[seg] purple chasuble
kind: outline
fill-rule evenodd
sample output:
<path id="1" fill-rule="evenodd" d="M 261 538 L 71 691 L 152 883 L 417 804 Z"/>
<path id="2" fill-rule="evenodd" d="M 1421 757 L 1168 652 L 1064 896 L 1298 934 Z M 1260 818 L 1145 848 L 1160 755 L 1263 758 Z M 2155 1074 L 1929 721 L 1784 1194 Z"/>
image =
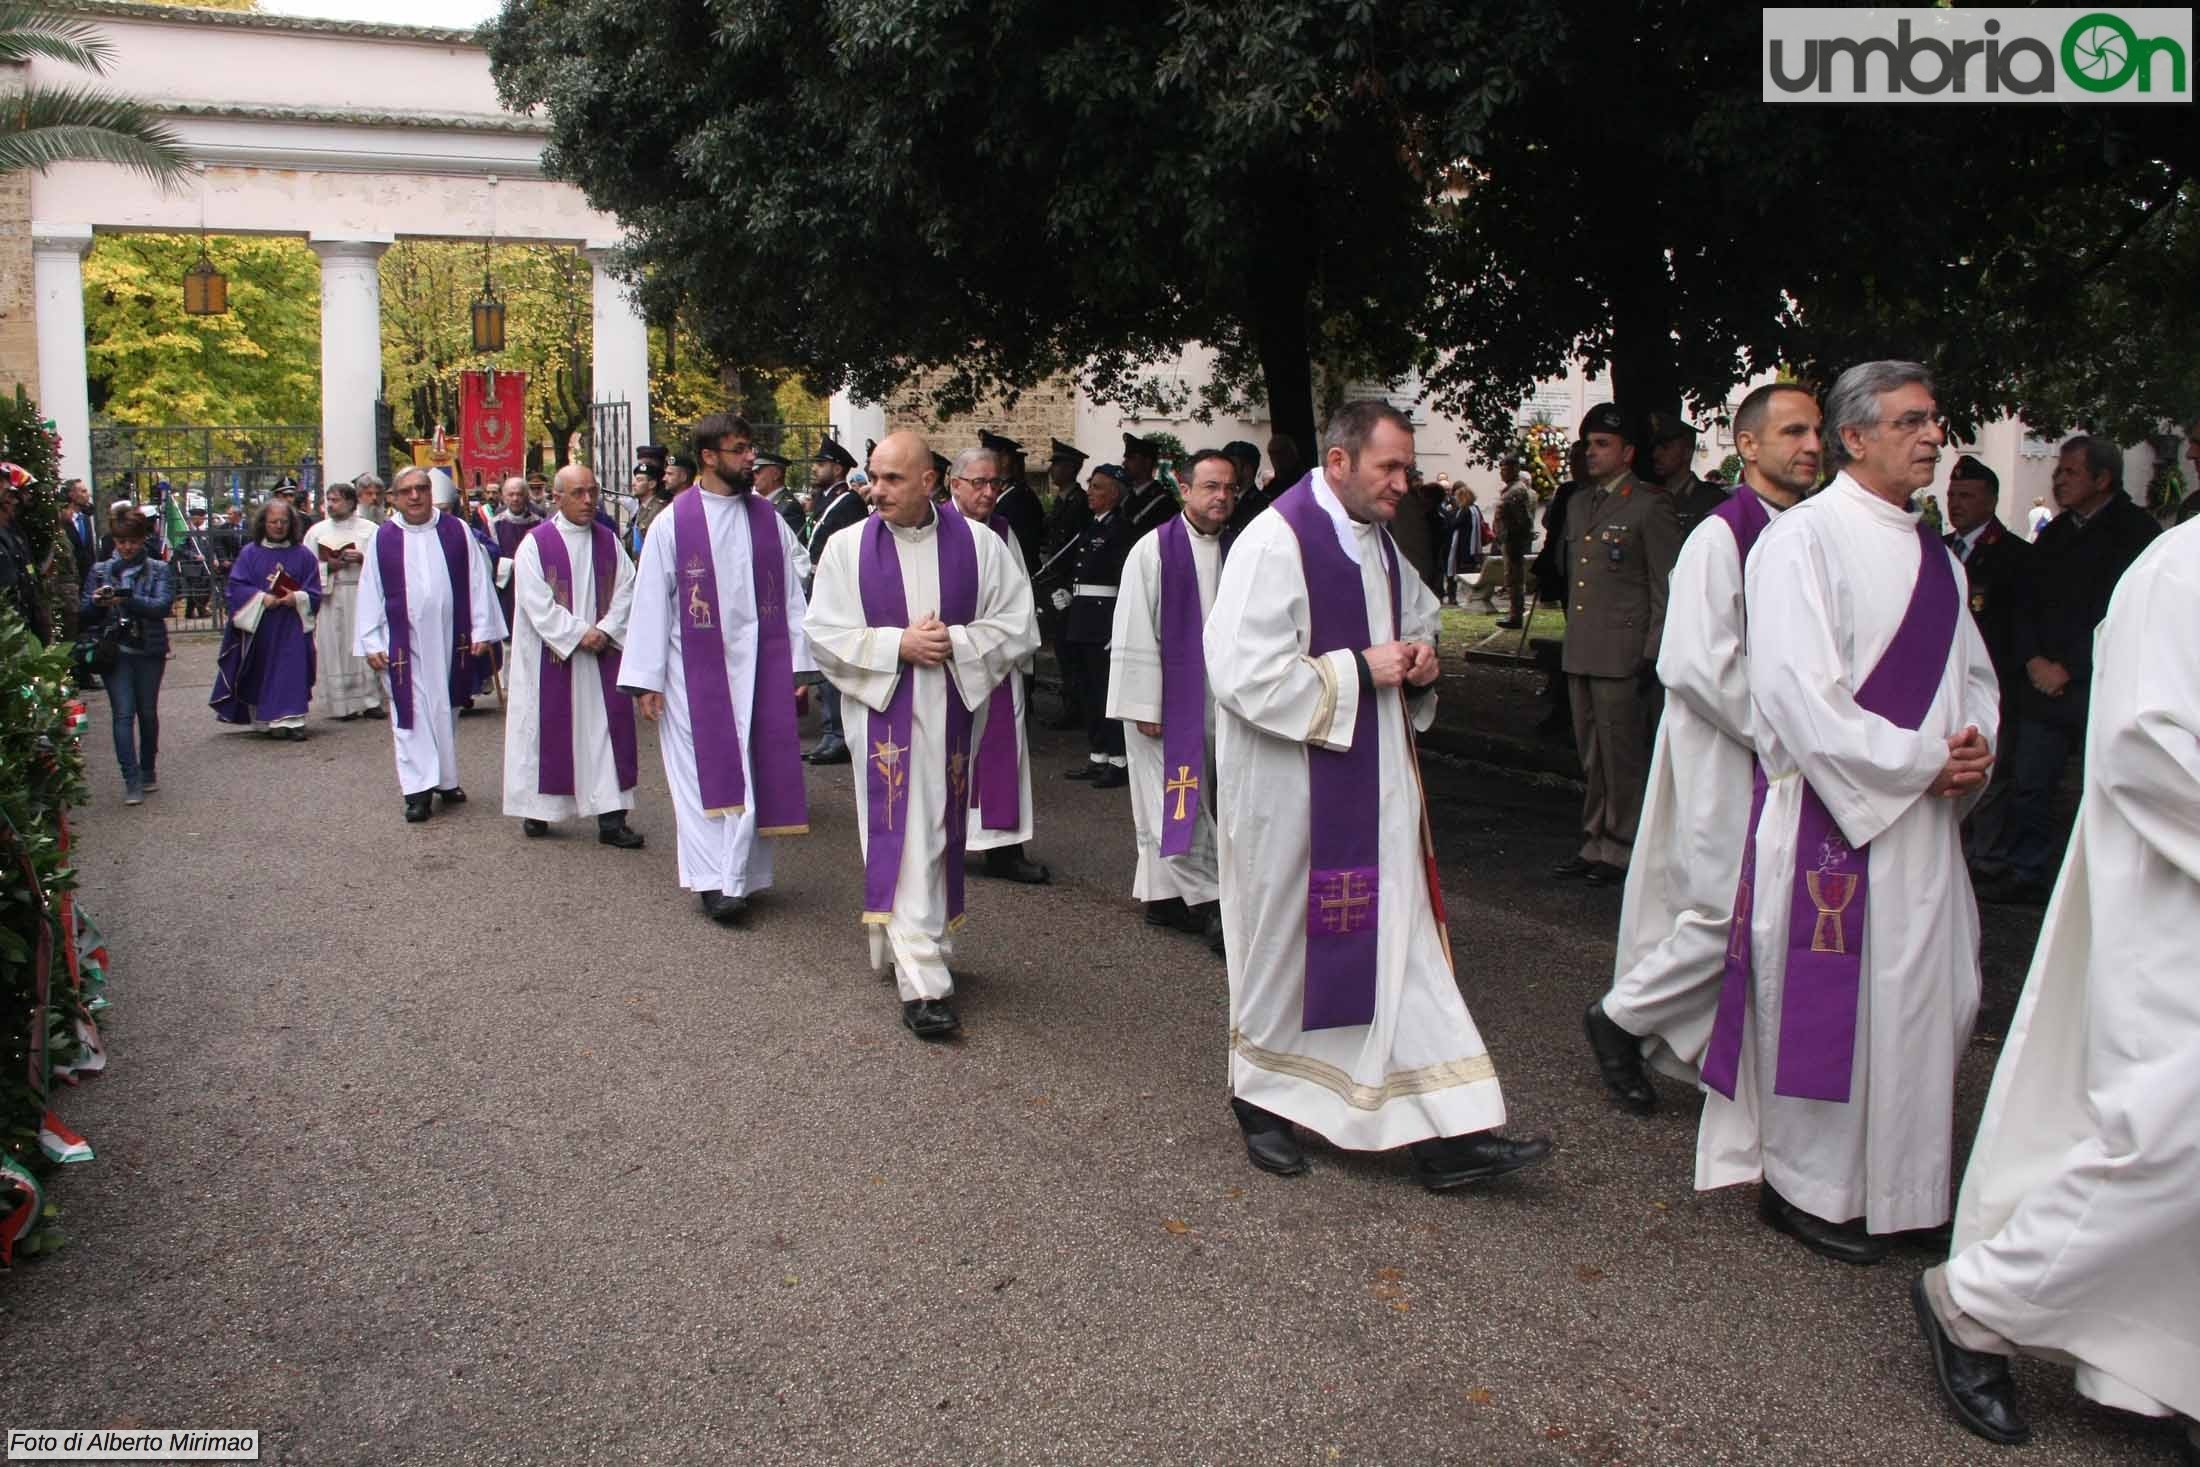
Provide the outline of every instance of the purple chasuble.
<path id="1" fill-rule="evenodd" d="M 1378 694 L 1360 697 L 1350 749 L 1340 752 L 1307 745 L 1311 855 L 1307 895 L 1306 962 L 1301 1028 L 1308 1031 L 1368 1024 L 1373 1020 L 1377 990 L 1380 836 L 1382 777 L 1376 726 Z M 1333 521 L 1315 497 L 1310 472 L 1271 506 L 1292 529 L 1299 546 L 1310 611 L 1309 656 L 1318 657 L 1342 648 L 1357 653 L 1371 646 L 1360 566 L 1341 548 Z M 1390 588 L 1393 640 L 1400 634 L 1401 606 L 1398 553 L 1387 532 L 1380 536 Z"/>
<path id="2" fill-rule="evenodd" d="M 1851 847 L 1817 793 L 1805 781 L 1800 799 L 1774 1090 L 1775 1095 L 1847 1103 L 1851 1097 L 1869 874 L 1869 847 Z M 1962 608 L 1946 549 L 1929 527 L 1919 524 L 1920 566 L 1902 622 L 1855 697 L 1858 706 L 1912 732 L 1921 725 L 1939 688 Z M 1756 896 L 1755 846 L 1768 783 L 1760 762 L 1755 771 L 1751 815 L 1714 1029 L 1702 1071 L 1705 1084 L 1731 1100 L 1735 1094 L 1743 1026 L 1754 976 L 1751 921 Z M 1746 496 L 1736 494 L 1715 513 L 1730 520 L 1745 558 L 1756 535 L 1727 512 Z"/>
<path id="3" fill-rule="evenodd" d="M 208 703 L 220 722 L 238 724 L 305 716 L 317 675 L 317 647 L 303 620 L 287 607 L 265 609 L 255 632 L 247 633 L 234 626 L 233 617 L 260 594 L 272 591 L 279 574 L 285 571 L 306 591 L 311 606 L 318 610 L 323 596 L 317 555 L 301 545 L 271 547 L 257 541 L 241 549 L 224 588 L 227 609 L 214 689 Z"/>
<path id="4" fill-rule="evenodd" d="M 884 739 L 873 737 L 867 757 L 866 790 L 868 817 L 865 865 L 865 922 L 890 921 L 907 828 L 908 763 L 913 732 L 914 685 L 921 668 L 904 665 L 884 714 Z M 947 789 L 945 859 L 950 928 L 960 923 L 964 908 L 964 843 L 967 828 L 971 711 L 964 703 L 954 681 L 942 668 L 945 680 L 946 730 L 943 752 Z M 910 625 L 894 534 L 882 515 L 864 525 L 858 572 L 860 592 L 867 626 L 900 631 Z M 935 515 L 941 621 L 951 626 L 966 624 L 975 618 L 979 587 L 975 544 L 968 521 L 958 512 L 936 508 Z"/>
<path id="5" fill-rule="evenodd" d="M 1159 562 L 1159 644 L 1162 673 L 1162 737 L 1163 775 L 1161 856 L 1178 856 L 1188 853 L 1205 793 L 1207 679 L 1203 646 L 1203 617 L 1189 525 L 1179 513 L 1156 531 Z"/>
<path id="6" fill-rule="evenodd" d="M 391 518 L 377 530 L 373 548 L 381 580 L 389 642 L 387 675 L 391 691 L 392 715 L 398 727 L 409 730 L 414 727 L 413 639 L 406 593 L 405 533 L 402 518 Z M 471 697 L 475 687 L 470 648 L 472 644 L 471 575 L 467 557 L 473 553 L 470 530 L 451 514 L 439 511 L 433 525 L 444 557 L 452 594 L 452 623 L 454 643 L 450 650 L 448 688 L 451 705 L 455 708 Z"/>
<path id="7" fill-rule="evenodd" d="M 980 811 L 982 829 L 1015 831 L 1021 824 L 1021 790 L 1015 697 L 1019 672 L 1012 669 L 989 697 L 987 722 L 976 754 L 973 799 Z M 1004 518 L 997 514 L 986 523 L 1005 543 L 1013 533 Z"/>
<path id="8" fill-rule="evenodd" d="M 539 666 L 538 793 L 573 797 L 576 783 L 573 737 L 574 678 L 570 661 L 558 659 L 544 643 Z M 638 783 L 636 724 L 632 700 L 617 687 L 622 652 L 612 643 L 596 656 L 619 789 L 630 790 Z M 568 549 L 553 517 L 530 530 L 554 601 L 569 612 L 573 610 L 573 575 Z M 615 532 L 598 523 L 591 523 L 591 556 L 596 620 L 606 615 L 613 597 L 618 552 Z"/>
<path id="9" fill-rule="evenodd" d="M 753 803 L 758 836 L 796 834 L 808 831 L 806 793 L 800 761 L 790 639 L 785 613 L 787 562 L 779 536 L 782 523 L 774 507 L 752 495 L 731 496 L 749 520 L 756 636 L 749 745 L 755 789 L 744 780 L 742 739 L 735 717 L 725 657 L 724 620 L 701 487 L 692 486 L 674 499 L 670 515 L 674 533 L 681 664 L 701 800 L 708 814 L 737 815 Z"/>

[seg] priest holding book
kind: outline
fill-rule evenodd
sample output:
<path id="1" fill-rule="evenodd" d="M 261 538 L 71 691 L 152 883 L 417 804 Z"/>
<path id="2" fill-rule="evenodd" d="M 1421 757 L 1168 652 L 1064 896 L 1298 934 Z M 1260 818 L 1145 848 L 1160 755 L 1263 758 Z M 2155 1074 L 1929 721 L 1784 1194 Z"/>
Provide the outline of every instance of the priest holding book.
<path id="1" fill-rule="evenodd" d="M 505 731 L 504 807 L 531 839 L 548 835 L 554 820 L 595 816 L 600 843 L 624 849 L 641 849 L 644 838 L 625 823 L 639 775 L 633 699 L 618 688 L 621 653 L 633 592 L 633 572 L 614 529 L 596 520 L 599 490 L 591 468 L 570 464 L 556 471 L 556 512 L 518 541 L 512 557 L 514 606 Z"/>
<path id="2" fill-rule="evenodd" d="M 253 518 L 250 542 L 241 549 L 227 580 L 228 616 L 210 704 L 220 722 L 236 724 L 253 723 L 266 735 L 300 742 L 317 670 L 313 626 L 323 591 L 315 552 L 302 546 L 296 510 L 279 495 L 264 502 Z"/>
<path id="3" fill-rule="evenodd" d="M 473 692 L 472 662 L 506 635 L 486 560 L 462 519 L 434 507 L 429 470 L 411 465 L 398 471 L 389 491 L 396 514 L 380 527 L 362 569 L 356 649 L 384 677 L 406 822 L 417 823 L 430 819 L 433 798 L 439 795 L 446 809 L 464 802 L 456 750 L 456 704 Z"/>

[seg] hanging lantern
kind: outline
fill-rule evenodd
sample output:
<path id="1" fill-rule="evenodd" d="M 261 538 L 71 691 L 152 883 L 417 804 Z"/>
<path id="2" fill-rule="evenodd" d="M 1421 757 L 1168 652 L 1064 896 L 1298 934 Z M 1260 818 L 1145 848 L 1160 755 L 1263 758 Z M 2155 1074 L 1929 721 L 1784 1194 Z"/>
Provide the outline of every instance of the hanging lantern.
<path id="1" fill-rule="evenodd" d="M 505 344 L 505 306 L 495 288 L 490 268 L 489 241 L 483 243 L 483 281 L 481 294 L 471 305 L 473 349 L 482 354 L 502 352 Z"/>
<path id="2" fill-rule="evenodd" d="M 226 314 L 228 310 L 226 277 L 217 269 L 207 254 L 202 240 L 202 252 L 199 260 L 184 273 L 184 310 L 191 316 L 212 316 Z"/>

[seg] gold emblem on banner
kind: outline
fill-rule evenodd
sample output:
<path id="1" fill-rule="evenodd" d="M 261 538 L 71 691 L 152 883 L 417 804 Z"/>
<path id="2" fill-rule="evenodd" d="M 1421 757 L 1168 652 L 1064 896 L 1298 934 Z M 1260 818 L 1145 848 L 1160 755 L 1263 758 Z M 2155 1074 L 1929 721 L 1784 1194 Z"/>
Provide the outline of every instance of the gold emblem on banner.
<path id="1" fill-rule="evenodd" d="M 1330 875 L 1316 895 L 1324 930 L 1334 935 L 1345 935 L 1367 926 L 1373 899 L 1364 876 L 1354 871 Z"/>
<path id="2" fill-rule="evenodd" d="M 1176 803 L 1171 819 L 1178 821 L 1188 818 L 1187 798 L 1197 798 L 1200 785 L 1199 777 L 1191 774 L 1190 765 L 1180 764 L 1176 776 L 1165 783 L 1165 797 L 1172 792 L 1176 797 Z"/>

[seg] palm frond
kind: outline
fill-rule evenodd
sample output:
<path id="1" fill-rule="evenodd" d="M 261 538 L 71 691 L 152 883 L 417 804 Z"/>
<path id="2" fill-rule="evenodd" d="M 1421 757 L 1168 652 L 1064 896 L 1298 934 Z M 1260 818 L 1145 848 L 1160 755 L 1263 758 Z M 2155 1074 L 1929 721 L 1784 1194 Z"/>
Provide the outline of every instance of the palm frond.
<path id="1" fill-rule="evenodd" d="M 127 99 L 91 90 L 36 87 L 0 92 L 0 175 L 26 170 L 41 171 L 56 163 L 72 161 L 107 162 L 142 172 L 164 186 L 179 184 L 194 173 L 196 166 L 178 136 L 151 111 Z"/>
<path id="2" fill-rule="evenodd" d="M 0 0 L 0 61 L 24 61 L 40 56 L 103 74 L 114 55 L 113 47 L 88 20 L 52 12 L 41 5 L 25 3 L 21 0 Z"/>

